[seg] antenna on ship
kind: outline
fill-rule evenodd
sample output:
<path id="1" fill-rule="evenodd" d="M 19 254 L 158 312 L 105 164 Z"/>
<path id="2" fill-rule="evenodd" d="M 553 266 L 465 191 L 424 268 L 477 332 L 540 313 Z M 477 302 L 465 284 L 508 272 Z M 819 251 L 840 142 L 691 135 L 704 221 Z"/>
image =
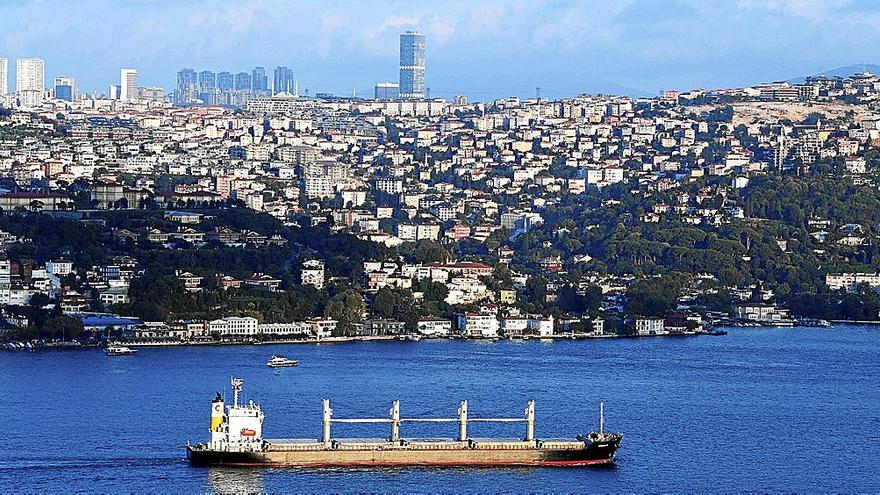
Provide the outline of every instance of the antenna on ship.
<path id="1" fill-rule="evenodd" d="M 233 403 L 235 407 L 239 407 L 239 394 L 242 388 L 243 380 L 237 378 L 231 377 L 231 384 L 233 392 Z"/>
<path id="2" fill-rule="evenodd" d="M 604 401 L 600 401 L 600 425 L 599 432 L 600 434 L 604 434 Z"/>

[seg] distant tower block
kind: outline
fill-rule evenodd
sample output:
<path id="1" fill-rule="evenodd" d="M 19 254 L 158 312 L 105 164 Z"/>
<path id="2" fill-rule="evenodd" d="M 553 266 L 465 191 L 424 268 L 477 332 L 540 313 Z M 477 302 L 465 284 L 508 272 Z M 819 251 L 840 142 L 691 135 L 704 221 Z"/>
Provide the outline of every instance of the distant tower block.
<path id="1" fill-rule="evenodd" d="M 425 97 L 425 35 L 415 31 L 408 31 L 400 35 L 400 57 L 399 74 L 400 98 L 405 99 L 420 99 Z"/>

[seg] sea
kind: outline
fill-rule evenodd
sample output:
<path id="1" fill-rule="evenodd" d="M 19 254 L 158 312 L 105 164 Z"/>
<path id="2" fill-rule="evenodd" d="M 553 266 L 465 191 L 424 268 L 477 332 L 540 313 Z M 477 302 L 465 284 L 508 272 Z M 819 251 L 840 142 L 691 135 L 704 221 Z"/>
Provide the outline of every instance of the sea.
<path id="1" fill-rule="evenodd" d="M 533 493 L 880 492 L 880 326 L 838 325 L 830 328 L 732 329 L 724 336 L 497 342 L 438 340 L 245 346 L 141 348 L 135 356 L 107 357 L 99 349 L 0 353 L 0 492 L 9 493 L 318 493 L 328 492 Z M 264 435 L 268 438 L 318 438 L 321 433 L 321 399 L 330 398 L 335 417 L 386 417 L 392 400 L 401 400 L 401 416 L 454 417 L 460 400 L 467 399 L 471 416 L 521 416 L 528 400 L 535 399 L 538 438 L 569 438 L 598 429 L 600 400 L 605 402 L 606 430 L 624 434 L 614 466 L 597 468 L 389 469 L 223 469 L 192 467 L 185 460 L 185 445 L 207 440 L 211 401 L 218 391 L 229 399 L 232 376 L 244 379 L 243 399 L 260 403 L 265 412 Z M 524 424 L 470 424 L 473 437 L 523 437 Z M 388 425 L 334 425 L 333 437 L 388 437 Z M 403 425 L 402 436 L 454 437 L 455 423 Z M 271 369 L 264 364 L 272 353 L 300 360 L 297 368 Z"/>

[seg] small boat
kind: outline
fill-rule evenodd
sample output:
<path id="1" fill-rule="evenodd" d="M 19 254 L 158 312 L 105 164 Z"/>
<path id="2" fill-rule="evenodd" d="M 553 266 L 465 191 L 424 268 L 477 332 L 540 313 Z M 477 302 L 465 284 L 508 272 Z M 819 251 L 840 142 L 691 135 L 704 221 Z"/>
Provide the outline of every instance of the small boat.
<path id="1" fill-rule="evenodd" d="M 109 356 L 114 356 L 133 355 L 138 351 L 128 347 L 120 345 L 108 345 L 104 352 Z"/>
<path id="2" fill-rule="evenodd" d="M 272 355 L 268 361 L 267 366 L 272 368 L 291 367 L 299 365 L 297 360 L 287 358 L 283 356 L 276 355 Z"/>

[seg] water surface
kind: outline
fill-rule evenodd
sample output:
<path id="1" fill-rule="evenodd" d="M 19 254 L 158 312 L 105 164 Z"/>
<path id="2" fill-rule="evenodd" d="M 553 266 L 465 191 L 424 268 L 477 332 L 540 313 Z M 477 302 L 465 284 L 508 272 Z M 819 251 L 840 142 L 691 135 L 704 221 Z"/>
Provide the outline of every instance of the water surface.
<path id="1" fill-rule="evenodd" d="M 445 492 L 716 492 L 721 491 L 878 492 L 880 451 L 880 327 L 838 326 L 831 329 L 732 329 L 726 337 L 712 337 L 506 342 L 427 341 L 310 345 L 144 348 L 134 357 L 108 357 L 98 350 L 31 353 L 0 352 L 0 403 L 5 433 L 0 444 L 0 485 L 7 491 L 44 492 L 202 492 L 219 491 L 314 492 L 318 491 Z M 385 416 L 393 399 L 400 399 L 403 416 L 454 416 L 460 399 L 468 399 L 471 416 L 520 416 L 528 399 L 536 399 L 538 437 L 571 437 L 598 428 L 598 400 L 606 401 L 606 428 L 625 433 L 614 468 L 325 470 L 209 469 L 190 467 L 185 460 L 184 443 L 207 440 L 211 399 L 218 390 L 227 395 L 230 375 L 245 378 L 245 396 L 262 404 L 267 438 L 320 437 L 321 399 L 331 398 L 335 416 Z M 403 436 L 454 437 L 456 424 L 403 425 Z M 524 425 L 471 424 L 471 436 L 522 436 Z M 334 425 L 334 437 L 387 436 L 386 426 Z M 273 353 L 301 360 L 299 368 L 268 369 L 264 362 Z"/>

